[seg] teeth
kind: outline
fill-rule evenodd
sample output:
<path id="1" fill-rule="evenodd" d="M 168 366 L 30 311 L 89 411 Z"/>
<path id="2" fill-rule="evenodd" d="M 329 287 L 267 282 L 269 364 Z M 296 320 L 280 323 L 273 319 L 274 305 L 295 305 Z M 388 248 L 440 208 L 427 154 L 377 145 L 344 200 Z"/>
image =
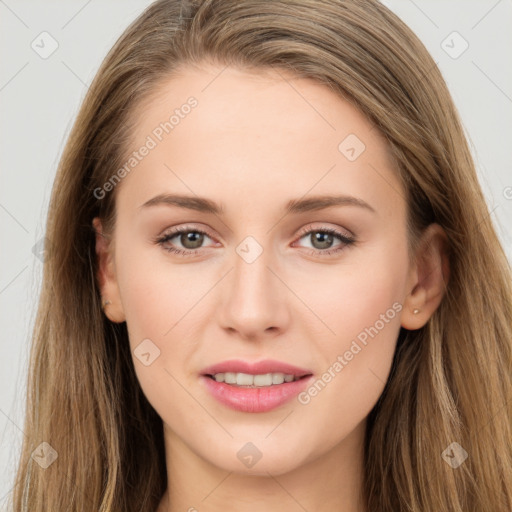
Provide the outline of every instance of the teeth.
<path id="1" fill-rule="evenodd" d="M 285 381 L 285 377 L 284 374 L 280 373 L 275 373 L 270 375 L 272 375 L 272 384 L 281 384 Z"/>
<path id="2" fill-rule="evenodd" d="M 213 376 L 216 381 L 239 386 L 264 387 L 281 384 L 284 382 L 290 382 L 297 380 L 294 375 L 279 373 L 271 373 L 254 375 L 242 373 L 227 372 L 225 373 L 218 373 Z"/>

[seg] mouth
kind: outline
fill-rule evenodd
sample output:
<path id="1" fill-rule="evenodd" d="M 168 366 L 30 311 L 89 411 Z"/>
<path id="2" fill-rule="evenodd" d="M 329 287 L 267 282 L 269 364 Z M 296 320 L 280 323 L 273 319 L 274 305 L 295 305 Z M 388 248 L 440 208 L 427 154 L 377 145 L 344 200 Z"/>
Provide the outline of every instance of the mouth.
<path id="1" fill-rule="evenodd" d="M 209 374 L 204 375 L 217 382 L 224 383 L 234 387 L 251 388 L 262 388 L 280 385 L 287 383 L 294 382 L 308 377 L 312 374 L 307 374 L 300 376 L 278 372 L 267 373 L 263 374 L 253 374 L 238 372 L 219 372 L 221 373 Z"/>
<path id="2" fill-rule="evenodd" d="M 313 372 L 279 361 L 266 360 L 255 363 L 239 360 L 231 360 L 222 362 L 204 369 L 200 374 L 201 380 L 209 394 L 224 406 L 241 412 L 258 413 L 268 412 L 289 402 L 299 393 L 305 389 L 313 378 Z"/>

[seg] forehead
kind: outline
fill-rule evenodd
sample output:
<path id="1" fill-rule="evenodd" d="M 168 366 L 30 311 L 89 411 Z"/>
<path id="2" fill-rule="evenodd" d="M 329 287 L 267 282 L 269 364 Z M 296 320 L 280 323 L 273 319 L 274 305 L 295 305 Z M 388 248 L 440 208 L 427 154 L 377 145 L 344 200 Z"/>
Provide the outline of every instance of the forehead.
<path id="1" fill-rule="evenodd" d="M 173 191 L 212 197 L 222 203 L 243 195 L 270 199 L 280 193 L 287 200 L 309 193 L 323 194 L 334 189 L 365 196 L 368 201 L 382 202 L 377 189 L 387 188 L 388 198 L 391 190 L 399 194 L 400 186 L 385 139 L 362 113 L 327 86 L 308 78 L 299 78 L 284 70 L 276 69 L 262 71 L 205 64 L 201 66 L 181 66 L 177 74 L 162 82 L 152 96 L 135 111 L 135 127 L 132 152 L 148 144 L 152 147 L 123 181 L 122 188 L 130 187 L 140 204 L 152 194 Z"/>
<path id="2" fill-rule="evenodd" d="M 285 128 L 288 132 L 310 137 L 315 133 L 319 139 L 328 134 L 332 135 L 341 128 L 350 128 L 361 134 L 373 130 L 374 126 L 354 107 L 328 86 L 310 78 L 297 77 L 289 71 L 278 68 L 250 69 L 215 65 L 206 63 L 199 65 L 181 65 L 173 76 L 160 82 L 153 93 L 137 109 L 138 128 L 136 136 L 142 136 L 184 106 L 191 97 L 197 99 L 198 107 L 193 109 L 201 114 L 190 116 L 195 129 L 214 130 L 219 137 L 228 130 L 242 131 L 254 136 L 262 128 L 268 131 Z"/>

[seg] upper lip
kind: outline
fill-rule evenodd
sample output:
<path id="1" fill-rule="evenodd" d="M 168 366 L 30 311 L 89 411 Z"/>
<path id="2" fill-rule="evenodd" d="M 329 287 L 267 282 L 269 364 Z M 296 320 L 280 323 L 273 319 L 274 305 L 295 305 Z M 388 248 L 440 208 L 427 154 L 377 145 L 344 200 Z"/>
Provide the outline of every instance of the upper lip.
<path id="1" fill-rule="evenodd" d="M 243 373 L 257 375 L 271 373 L 282 373 L 288 375 L 293 375 L 296 377 L 301 377 L 313 374 L 310 370 L 302 368 L 286 363 L 274 360 L 264 360 L 256 362 L 251 362 L 240 360 L 228 360 L 213 365 L 203 369 L 201 375 L 212 375 L 229 372 L 238 373 Z"/>

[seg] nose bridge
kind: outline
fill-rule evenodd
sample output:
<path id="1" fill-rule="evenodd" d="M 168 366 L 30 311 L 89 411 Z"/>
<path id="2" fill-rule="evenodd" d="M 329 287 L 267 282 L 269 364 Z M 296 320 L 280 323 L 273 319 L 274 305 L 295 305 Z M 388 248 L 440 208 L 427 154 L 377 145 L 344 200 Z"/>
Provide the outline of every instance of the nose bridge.
<path id="1" fill-rule="evenodd" d="M 282 284 L 268 267 L 273 268 L 275 259 L 270 248 L 264 247 L 254 237 L 248 236 L 236 247 L 233 262 L 234 269 L 230 274 L 228 289 L 225 297 L 222 316 L 224 325 L 238 331 L 245 336 L 256 336 L 268 329 L 282 327 L 284 322 L 285 300 L 283 295 Z"/>

